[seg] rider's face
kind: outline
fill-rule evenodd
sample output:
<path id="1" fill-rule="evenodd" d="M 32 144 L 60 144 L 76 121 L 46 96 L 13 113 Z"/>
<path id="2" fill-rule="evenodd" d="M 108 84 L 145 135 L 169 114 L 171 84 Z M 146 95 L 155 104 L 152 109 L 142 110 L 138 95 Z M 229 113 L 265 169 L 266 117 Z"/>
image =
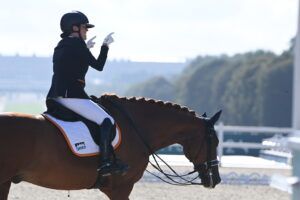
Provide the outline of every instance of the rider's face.
<path id="1" fill-rule="evenodd" d="M 81 24 L 83 25 L 80 25 L 80 34 L 83 40 L 86 40 L 87 36 L 87 33 L 88 29 L 85 24 Z"/>

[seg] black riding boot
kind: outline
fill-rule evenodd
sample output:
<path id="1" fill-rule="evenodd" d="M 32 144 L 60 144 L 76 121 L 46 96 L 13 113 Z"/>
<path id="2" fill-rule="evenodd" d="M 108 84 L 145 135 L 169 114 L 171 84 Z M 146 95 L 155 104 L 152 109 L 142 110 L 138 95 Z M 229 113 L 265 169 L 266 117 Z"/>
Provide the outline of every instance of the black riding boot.
<path id="1" fill-rule="evenodd" d="M 113 148 L 111 144 L 111 136 L 113 124 L 112 124 L 110 119 L 106 118 L 105 118 L 101 126 L 100 127 L 100 137 L 99 146 L 101 151 L 100 156 L 100 164 L 97 170 L 100 176 L 109 176 L 113 174 L 117 174 L 124 175 L 128 170 L 128 165 L 124 164 L 118 159 L 114 159 L 115 157 L 113 152 Z"/>

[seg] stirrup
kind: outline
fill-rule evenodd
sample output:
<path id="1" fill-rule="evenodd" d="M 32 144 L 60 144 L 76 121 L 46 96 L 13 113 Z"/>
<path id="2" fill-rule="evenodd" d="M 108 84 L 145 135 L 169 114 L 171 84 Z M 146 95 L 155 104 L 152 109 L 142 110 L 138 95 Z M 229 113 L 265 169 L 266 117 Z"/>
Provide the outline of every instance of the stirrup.
<path id="1" fill-rule="evenodd" d="M 114 162 L 113 166 L 111 167 L 115 168 L 114 170 L 116 174 L 123 176 L 128 172 L 129 168 L 129 166 L 121 161 L 122 160 L 116 159 Z"/>
<path id="2" fill-rule="evenodd" d="M 123 176 L 124 175 L 126 174 L 129 168 L 128 165 L 124 164 L 121 162 L 112 162 L 114 163 L 107 162 L 109 163 L 105 163 L 98 168 L 97 170 L 99 174 L 99 175 L 104 177 L 109 176 L 114 174 Z"/>
<path id="3" fill-rule="evenodd" d="M 112 171 L 111 173 L 112 169 L 111 170 L 112 166 L 112 163 L 110 162 L 108 162 L 103 164 L 97 168 L 97 172 L 98 172 L 100 176 L 108 176 L 112 175 Z"/>

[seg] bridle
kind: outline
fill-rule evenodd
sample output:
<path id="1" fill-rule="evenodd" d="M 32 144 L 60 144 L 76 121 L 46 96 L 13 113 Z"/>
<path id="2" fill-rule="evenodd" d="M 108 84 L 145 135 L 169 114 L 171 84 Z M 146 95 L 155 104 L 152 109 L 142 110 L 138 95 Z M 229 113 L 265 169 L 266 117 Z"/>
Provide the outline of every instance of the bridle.
<path id="1" fill-rule="evenodd" d="M 202 142 L 201 147 L 198 152 L 198 154 L 202 152 L 203 150 L 204 142 L 207 142 L 206 161 L 207 162 L 196 164 L 198 165 L 194 165 L 194 170 L 186 174 L 182 175 L 180 175 L 168 164 L 159 156 L 155 153 L 151 153 L 151 155 L 155 163 L 149 162 L 152 166 L 155 169 L 164 175 L 168 180 L 166 180 L 159 176 L 147 170 L 146 171 L 152 175 L 165 182 L 172 185 L 186 186 L 189 185 L 203 185 L 203 183 L 195 182 L 194 181 L 199 177 L 197 176 L 206 175 L 209 177 L 209 188 L 213 188 L 214 184 L 213 179 L 213 168 L 218 166 L 220 162 L 216 159 L 212 160 L 211 157 L 211 151 L 213 147 L 212 144 L 213 137 L 215 137 L 218 141 L 214 127 L 207 119 L 202 119 L 205 120 L 205 124 L 207 131 L 207 135 L 205 135 L 205 139 Z M 169 174 L 164 172 L 164 171 L 160 166 L 157 160 L 159 159 L 162 162 L 167 166 L 169 170 L 171 170 L 173 174 Z M 196 173 L 197 171 L 199 175 L 198 175 L 190 180 L 188 180 L 184 177 L 190 176 L 192 174 Z M 174 179 L 178 178 L 182 181 L 178 181 Z"/>
<path id="2" fill-rule="evenodd" d="M 205 121 L 207 131 L 207 135 L 205 135 L 205 139 L 207 143 L 207 152 L 206 159 L 207 161 L 194 166 L 194 170 L 195 170 L 201 174 L 207 173 L 209 177 L 209 188 L 212 188 L 213 186 L 213 175 L 212 171 L 213 167 L 214 167 L 218 166 L 220 162 L 219 161 L 218 159 L 214 159 L 214 161 L 211 157 L 212 143 L 213 137 L 216 137 L 218 144 L 218 139 L 216 135 L 216 133 L 214 129 L 214 125 L 210 123 L 211 122 L 206 119 L 204 119 Z"/>
<path id="3" fill-rule="evenodd" d="M 212 143 L 213 137 L 217 138 L 216 133 L 214 129 L 214 125 L 210 123 L 210 121 L 206 118 L 200 118 L 204 120 L 204 122 L 207 130 L 207 134 L 202 142 L 201 148 L 198 150 L 200 154 L 203 149 L 203 145 L 206 140 L 207 144 L 207 149 L 206 162 L 194 165 L 194 170 L 188 173 L 183 175 L 179 175 L 170 165 L 154 152 L 142 136 L 141 132 L 135 124 L 130 115 L 124 108 L 113 102 L 108 98 L 105 99 L 108 101 L 126 116 L 137 135 L 141 141 L 147 149 L 154 160 L 155 164 L 149 160 L 149 162 L 153 168 L 164 175 L 168 180 L 166 180 L 150 171 L 146 169 L 148 173 L 169 184 L 174 185 L 186 186 L 189 185 L 202 185 L 204 183 L 194 182 L 198 177 L 198 175 L 190 180 L 189 181 L 186 177 L 198 172 L 200 176 L 203 175 L 208 174 L 209 178 L 209 188 L 213 188 L 213 171 L 212 173 L 213 168 L 219 165 L 219 161 L 216 159 L 212 160 L 211 157 Z M 173 174 L 169 174 L 164 171 L 159 164 L 158 161 L 159 160 L 162 162 L 170 169 Z M 174 180 L 178 177 L 181 181 Z"/>

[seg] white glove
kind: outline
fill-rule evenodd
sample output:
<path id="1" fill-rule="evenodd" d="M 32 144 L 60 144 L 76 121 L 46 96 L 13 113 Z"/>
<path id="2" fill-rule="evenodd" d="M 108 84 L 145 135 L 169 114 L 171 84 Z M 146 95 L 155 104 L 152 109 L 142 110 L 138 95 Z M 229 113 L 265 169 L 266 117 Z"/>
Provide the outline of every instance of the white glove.
<path id="1" fill-rule="evenodd" d="M 114 43 L 114 40 L 112 36 L 114 33 L 115 32 L 112 32 L 106 36 L 103 42 L 103 45 L 107 45 L 108 47 L 113 41 Z"/>
<path id="2" fill-rule="evenodd" d="M 88 49 L 93 48 L 95 44 L 95 42 L 93 40 L 97 37 L 95 36 L 93 37 L 87 41 L 86 45 Z"/>

